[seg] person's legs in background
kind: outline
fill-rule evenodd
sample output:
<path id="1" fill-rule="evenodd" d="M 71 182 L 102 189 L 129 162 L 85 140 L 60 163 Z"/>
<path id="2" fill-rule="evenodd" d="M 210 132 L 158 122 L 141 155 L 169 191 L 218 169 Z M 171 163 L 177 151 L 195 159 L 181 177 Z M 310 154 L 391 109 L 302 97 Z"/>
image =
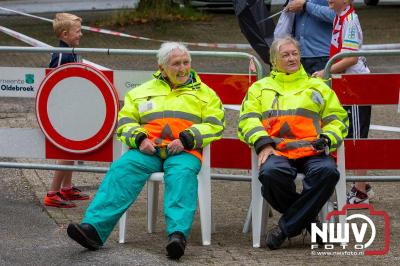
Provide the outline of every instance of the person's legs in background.
<path id="1" fill-rule="evenodd" d="M 45 196 L 44 201 L 44 205 L 61 208 L 71 208 L 77 206 L 70 200 L 85 200 L 90 199 L 88 195 L 83 193 L 77 188 L 72 185 L 72 171 L 64 171 L 58 170 L 54 172 L 54 174 L 50 189 Z M 65 166 L 74 165 L 74 161 L 58 161 L 58 165 Z"/>
<path id="2" fill-rule="evenodd" d="M 55 176 L 59 174 L 60 174 L 64 177 L 62 177 L 62 182 L 60 191 L 62 195 L 65 199 L 70 201 L 73 200 L 87 200 L 89 199 L 89 195 L 81 192 L 81 190 L 74 186 L 72 182 L 72 176 L 73 172 L 71 171 L 56 171 Z M 74 165 L 74 161 L 61 161 L 60 160 L 59 165 Z"/>
<path id="3" fill-rule="evenodd" d="M 368 138 L 370 124 L 371 110 L 371 106 L 360 106 L 354 105 L 352 106 L 347 106 L 343 107 L 347 110 L 349 117 L 349 132 L 347 138 L 352 138 L 357 139 L 364 138 Z M 366 182 L 355 182 L 347 196 L 347 203 L 352 204 L 359 204 L 361 203 L 368 204 L 370 200 L 374 197 L 374 192 L 370 184 Z M 368 176 L 368 171 L 364 169 L 357 169 L 352 172 L 356 176 Z"/>

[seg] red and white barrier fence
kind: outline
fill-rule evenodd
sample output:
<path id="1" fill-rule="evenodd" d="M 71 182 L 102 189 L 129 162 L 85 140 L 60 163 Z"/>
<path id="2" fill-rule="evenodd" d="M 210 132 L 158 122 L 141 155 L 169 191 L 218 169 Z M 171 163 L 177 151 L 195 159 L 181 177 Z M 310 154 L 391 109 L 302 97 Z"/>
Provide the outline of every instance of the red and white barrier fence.
<path id="1" fill-rule="evenodd" d="M 116 126 L 118 106 L 118 102 L 122 101 L 126 92 L 150 79 L 153 71 L 128 71 L 120 70 L 116 71 L 104 70 L 100 71 L 90 65 L 75 63 L 77 64 L 67 64 L 53 70 L 42 68 L 0 67 L 0 97 L 7 97 L 36 98 L 36 114 L 40 129 L 18 129 L 0 128 L 0 157 L 24 157 L 46 159 L 63 159 L 97 161 L 112 161 L 119 157 L 121 145 L 116 142 L 116 138 L 112 136 Z M 215 88 L 224 103 L 231 104 L 238 104 L 249 86 L 249 76 L 245 74 L 229 74 L 199 73 L 201 79 L 211 87 Z M 254 75 L 250 77 L 253 83 L 256 79 Z M 23 145 L 17 149 L 16 144 L 20 145 L 22 140 Z"/>

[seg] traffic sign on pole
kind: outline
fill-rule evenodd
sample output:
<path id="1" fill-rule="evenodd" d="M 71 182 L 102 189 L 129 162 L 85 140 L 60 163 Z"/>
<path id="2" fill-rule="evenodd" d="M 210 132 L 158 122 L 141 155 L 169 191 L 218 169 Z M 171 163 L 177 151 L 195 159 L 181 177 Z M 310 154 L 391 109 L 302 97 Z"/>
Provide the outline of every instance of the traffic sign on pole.
<path id="1" fill-rule="evenodd" d="M 118 95 L 113 85 L 103 72 L 89 65 L 78 63 L 72 63 L 63 65 L 51 71 L 43 80 L 38 90 L 36 97 L 36 115 L 40 127 L 49 142 L 59 149 L 68 153 L 81 154 L 89 153 L 98 149 L 106 143 L 112 136 L 116 126 L 119 107 Z"/>

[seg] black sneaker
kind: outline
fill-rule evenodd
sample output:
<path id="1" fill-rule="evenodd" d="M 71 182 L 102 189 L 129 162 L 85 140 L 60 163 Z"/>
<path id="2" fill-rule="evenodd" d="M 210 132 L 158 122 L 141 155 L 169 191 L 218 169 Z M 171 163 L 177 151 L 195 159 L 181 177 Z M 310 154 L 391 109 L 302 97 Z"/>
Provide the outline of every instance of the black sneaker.
<path id="1" fill-rule="evenodd" d="M 186 240 L 184 234 L 178 231 L 171 233 L 168 237 L 168 242 L 166 246 L 167 253 L 167 257 L 171 258 L 169 259 L 179 260 L 184 254 L 185 249 L 186 245 Z"/>
<path id="2" fill-rule="evenodd" d="M 317 244 L 321 245 L 325 244 L 324 243 L 321 237 L 317 234 L 316 236 L 316 240 Z M 315 223 L 317 227 L 321 230 L 322 230 L 322 223 L 318 220 L 316 220 L 312 222 L 313 223 Z M 310 225 L 306 227 L 307 232 L 311 235 L 311 223 L 310 224 Z"/>
<path id="3" fill-rule="evenodd" d="M 67 233 L 69 237 L 78 243 L 82 246 L 92 251 L 97 250 L 103 245 L 103 244 L 96 230 L 92 225 L 84 223 L 85 224 L 70 223 L 67 229 Z"/>
<path id="4" fill-rule="evenodd" d="M 267 245 L 269 249 L 274 250 L 279 249 L 286 239 L 287 238 L 286 236 L 280 228 L 281 227 L 277 226 L 276 227 L 269 231 L 266 238 L 266 245 Z"/>

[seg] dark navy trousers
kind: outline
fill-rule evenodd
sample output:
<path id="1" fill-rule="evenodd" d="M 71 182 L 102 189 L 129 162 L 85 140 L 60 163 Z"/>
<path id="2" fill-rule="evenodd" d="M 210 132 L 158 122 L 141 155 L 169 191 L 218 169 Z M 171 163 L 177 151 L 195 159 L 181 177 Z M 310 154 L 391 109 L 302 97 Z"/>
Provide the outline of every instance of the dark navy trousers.
<path id="1" fill-rule="evenodd" d="M 312 222 L 314 222 L 320 210 L 333 193 L 335 186 L 339 179 L 339 173 L 334 158 L 323 154 L 293 160 L 282 156 L 272 155 L 261 165 L 259 179 L 262 184 L 262 195 L 273 208 L 283 214 L 278 222 L 281 229 L 289 238 L 297 235 Z M 296 192 L 296 187 L 294 181 L 298 172 L 304 173 L 305 177 L 303 181 L 303 189 L 301 193 Z"/>
<path id="2" fill-rule="evenodd" d="M 301 62 L 308 75 L 310 76 L 315 72 L 324 69 L 326 64 L 329 60 L 329 56 L 325 56 L 327 57 L 317 57 L 305 58 L 301 58 Z"/>

